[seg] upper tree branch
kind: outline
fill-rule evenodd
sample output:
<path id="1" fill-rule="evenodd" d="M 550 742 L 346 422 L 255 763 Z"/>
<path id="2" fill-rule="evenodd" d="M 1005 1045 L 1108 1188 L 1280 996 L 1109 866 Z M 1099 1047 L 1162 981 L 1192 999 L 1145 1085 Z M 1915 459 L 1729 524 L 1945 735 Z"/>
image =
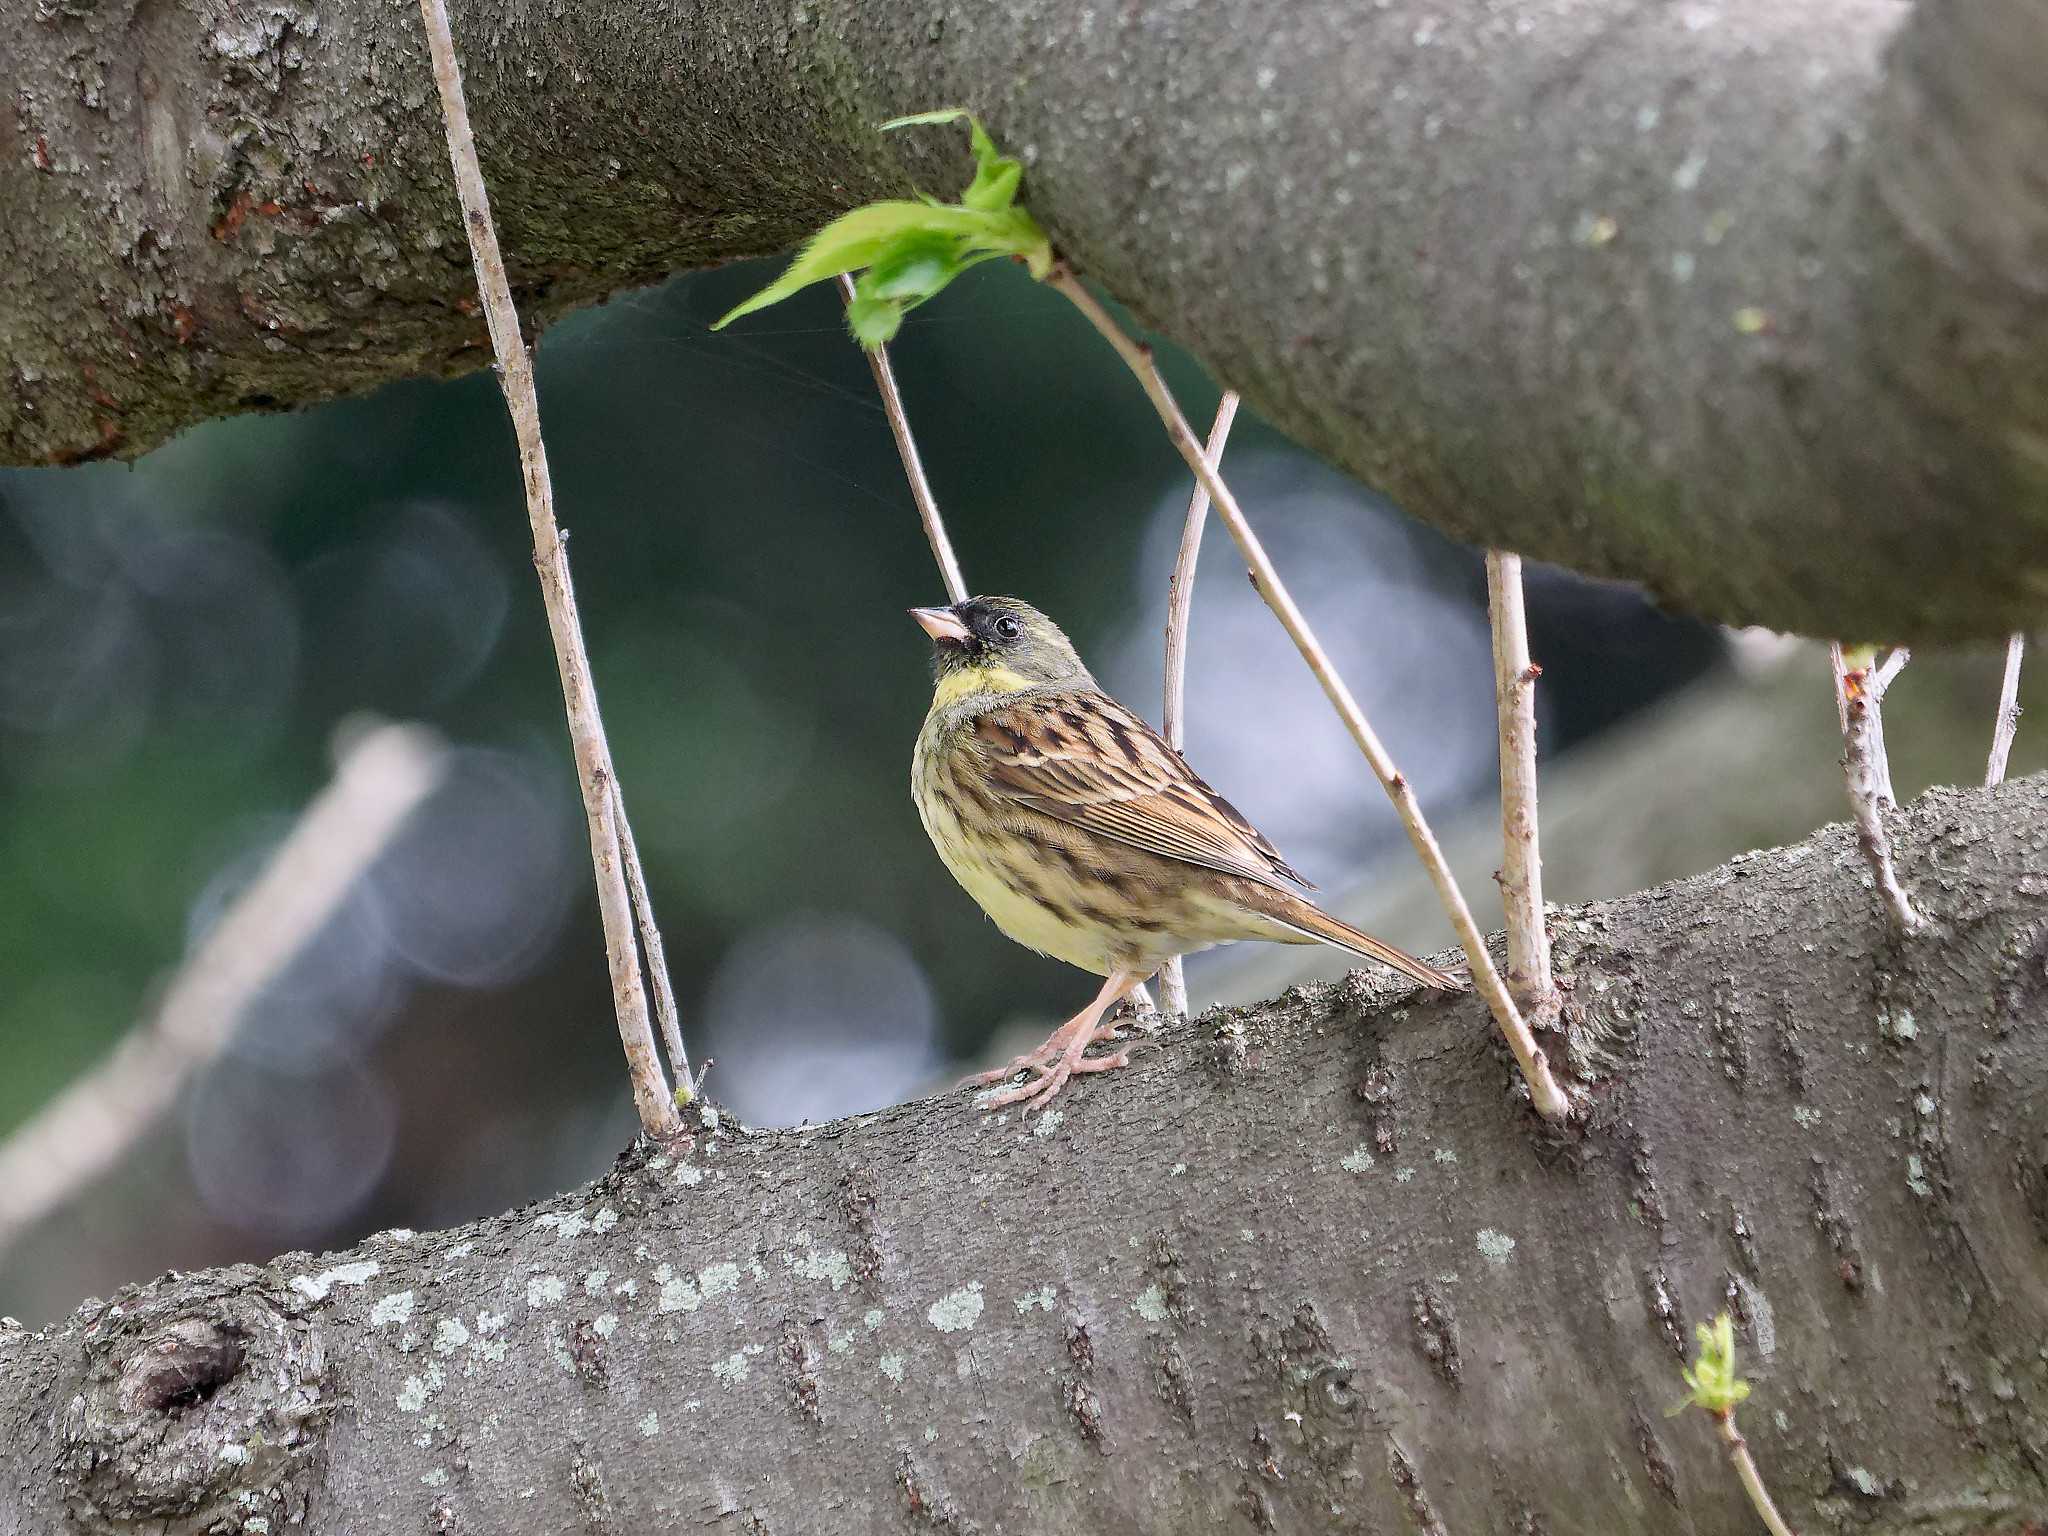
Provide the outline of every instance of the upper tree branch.
<path id="1" fill-rule="evenodd" d="M 1566 1017 L 1593 1110 L 1567 1140 L 1511 1109 L 1513 1069 L 1473 996 L 1385 1001 L 1360 981 L 1165 1030 L 1159 1049 L 1032 1121 L 977 1113 L 964 1094 L 786 1133 L 707 1133 L 683 1162 L 636 1153 L 591 1188 L 448 1233 L 378 1235 L 351 1252 L 149 1281 L 41 1333 L 0 1332 L 0 1534 L 241 1529 L 341 1532 L 1165 1532 L 1409 1530 L 1420 1499 L 1443 1530 L 1750 1536 L 1755 1519 L 1713 1436 L 1664 1425 L 1694 1325 L 1727 1305 L 1743 1320 L 1755 1444 L 1799 1529 L 1964 1535 L 2016 1531 L 2047 1505 L 2048 1383 L 2024 1342 L 2048 1335 L 2038 1104 L 2048 1075 L 2048 894 L 2031 878 L 2048 825 L 2048 779 L 1930 795 L 1897 818 L 1901 857 L 1927 880 L 1949 943 L 1892 946 L 1843 828 L 1641 896 L 1561 913 L 1555 963 L 1575 984 Z"/>
<path id="2" fill-rule="evenodd" d="M 456 22 L 481 41 L 472 105 L 526 313 L 536 318 L 678 269 L 784 248 L 856 200 L 958 181 L 947 144 L 884 141 L 873 126 L 893 112 L 966 101 L 1032 163 L 1026 193 L 1061 248 L 1275 422 L 1428 520 L 1474 542 L 1642 581 L 1672 603 L 1728 620 L 1895 639 L 2003 635 L 2041 620 L 2048 489 L 2048 300 L 2037 262 L 2048 228 L 2048 11 L 2029 0 L 1901 6 L 1889 0 L 1650 7 L 1628 0 L 1510 9 L 1407 1 L 1106 10 L 1085 0 L 735 2 L 705 14 L 625 5 L 486 7 L 467 0 Z M 487 360 L 425 65 L 402 10 L 294 0 L 109 0 L 4 9 L 0 42 L 16 90 L 0 129 L 0 462 L 137 453 L 200 418 L 357 391 L 398 374 L 464 370 Z"/>

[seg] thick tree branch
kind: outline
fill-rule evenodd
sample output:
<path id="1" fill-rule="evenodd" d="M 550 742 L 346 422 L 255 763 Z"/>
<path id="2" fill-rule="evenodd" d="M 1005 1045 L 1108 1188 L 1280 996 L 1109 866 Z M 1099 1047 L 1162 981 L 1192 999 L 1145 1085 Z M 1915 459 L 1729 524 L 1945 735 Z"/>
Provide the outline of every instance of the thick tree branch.
<path id="1" fill-rule="evenodd" d="M 1107 10 L 1083 0 L 734 2 L 705 17 L 618 3 L 502 8 L 464 0 L 457 28 L 479 39 L 472 105 L 526 313 L 536 319 L 675 270 L 785 248 L 854 201 L 959 181 L 958 155 L 940 134 L 888 143 L 873 127 L 894 112 L 964 101 L 1031 164 L 1026 195 L 1064 252 L 1283 428 L 1436 525 L 1480 544 L 1644 582 L 1669 603 L 1730 621 L 1906 640 L 2006 636 L 2048 609 L 2048 356 L 2038 254 L 2048 233 L 2048 10 L 2029 0 L 1647 6 L 1636 0 L 1508 9 L 1407 0 Z M 0 45 L 16 87 L 0 135 L 0 462 L 28 463 L 141 452 L 192 420 L 357 391 L 399 374 L 459 371 L 487 360 L 425 62 L 403 9 L 285 0 L 108 0 L 4 8 Z"/>
<path id="2" fill-rule="evenodd" d="M 1862 886 L 1848 828 L 1635 898 L 1562 913 L 1555 956 L 1592 1120 L 1569 1138 L 1512 1112 L 1514 1070 L 1471 997 L 1398 1002 L 1357 981 L 1165 1030 L 1162 1049 L 1032 1121 L 976 1113 L 962 1094 L 800 1131 L 707 1131 L 685 1161 L 637 1150 L 597 1184 L 534 1208 L 441 1234 L 384 1233 L 351 1252 L 149 1281 L 41 1333 L 0 1331 L 0 1532 L 243 1529 L 252 1515 L 310 1535 L 383 1531 L 1401 1531 L 1535 1531 L 1750 1536 L 1755 1518 L 1714 1437 L 1666 1425 L 1694 1322 L 1733 1309 L 1757 1395 L 1748 1428 L 1792 1523 L 1883 1536 L 2013 1532 L 2048 1505 L 2048 1374 L 2031 1347 L 2048 1329 L 2040 1266 L 2048 1209 L 2039 1107 L 2048 1091 L 2048 895 L 2033 877 L 2048 829 L 2048 778 L 1927 796 L 1899 816 L 1899 855 L 1927 891 L 1945 937 L 1894 941 Z"/>

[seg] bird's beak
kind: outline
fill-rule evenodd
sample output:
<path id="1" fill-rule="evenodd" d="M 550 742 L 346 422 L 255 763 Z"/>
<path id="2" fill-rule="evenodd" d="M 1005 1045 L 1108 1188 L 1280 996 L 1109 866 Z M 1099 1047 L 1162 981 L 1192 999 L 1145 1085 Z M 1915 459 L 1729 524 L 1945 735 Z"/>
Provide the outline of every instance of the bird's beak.
<path id="1" fill-rule="evenodd" d="M 924 607 L 908 609 L 909 614 L 923 630 L 936 641 L 965 645 L 972 639 L 971 632 L 951 609 L 943 607 Z"/>

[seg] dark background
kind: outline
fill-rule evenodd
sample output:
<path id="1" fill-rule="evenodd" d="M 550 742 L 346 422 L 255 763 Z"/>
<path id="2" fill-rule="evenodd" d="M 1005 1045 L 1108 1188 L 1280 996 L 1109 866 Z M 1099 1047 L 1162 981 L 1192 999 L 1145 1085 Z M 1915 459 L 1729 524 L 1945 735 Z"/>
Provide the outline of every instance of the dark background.
<path id="1" fill-rule="evenodd" d="M 233 1042 L 108 1177 L 0 1255 L 0 1309 L 37 1323 L 128 1279 L 492 1212 L 593 1175 L 632 1135 L 578 806 L 507 420 L 492 378 L 409 384 L 306 414 L 215 423 L 132 465 L 0 474 L 0 1136 L 110 1049 L 331 772 L 334 736 L 369 716 L 431 723 L 457 748 L 451 774 L 332 925 L 240 1019 Z M 825 288 L 712 336 L 706 323 L 770 274 L 757 266 L 698 276 L 616 301 L 553 330 L 537 354 L 543 421 L 607 725 L 647 868 L 693 1053 L 717 1058 L 709 1091 L 752 1123 L 779 1124 L 867 1109 L 944 1086 L 1002 1024 L 1043 1028 L 1084 1002 L 1093 982 L 1004 941 L 945 876 L 908 802 L 908 754 L 928 699 L 927 647 L 902 610 L 942 598 L 869 377 Z M 911 317 L 894 354 L 970 587 L 1025 595 L 1064 623 L 1106 684 L 1156 721 L 1164 590 L 1190 482 L 1132 380 L 1064 302 L 1007 268 L 984 268 Z M 1234 485 L 1329 648 L 1432 813 L 1491 792 L 1494 736 L 1481 564 L 1244 415 L 1225 460 Z M 1381 856 L 1407 857 L 1383 796 L 1213 525 L 1195 613 L 1188 754 L 1319 884 L 1339 887 Z M 1560 754 L 1720 659 L 1717 633 L 1659 617 L 1630 593 L 1536 572 L 1530 584 L 1535 653 L 1545 664 L 1543 749 Z M 1184 358 L 1168 359 L 1190 416 L 1206 424 L 1216 392 Z"/>

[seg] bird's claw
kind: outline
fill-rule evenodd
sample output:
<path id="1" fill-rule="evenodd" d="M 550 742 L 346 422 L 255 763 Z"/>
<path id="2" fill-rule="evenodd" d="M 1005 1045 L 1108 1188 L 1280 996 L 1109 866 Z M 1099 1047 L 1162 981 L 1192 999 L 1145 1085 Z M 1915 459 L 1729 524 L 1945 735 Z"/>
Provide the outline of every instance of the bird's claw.
<path id="1" fill-rule="evenodd" d="M 1110 1054 L 1101 1056 L 1074 1055 L 1033 1062 L 1030 1068 L 1036 1075 L 1031 1081 L 982 1097 L 986 1108 L 1000 1108 L 1022 1103 L 1026 1108 L 1043 1108 L 1073 1076 L 1117 1069 L 1129 1065 L 1129 1050 L 1127 1046 Z M 1089 1038 L 1087 1045 L 1114 1038 L 1114 1031 L 1105 1027 Z"/>
<path id="2" fill-rule="evenodd" d="M 1097 1057 L 1082 1056 L 1071 1059 L 1062 1057 L 1049 1063 L 1033 1061 L 1029 1067 L 1039 1074 L 1030 1081 L 997 1091 L 983 1094 L 977 1101 L 978 1108 L 993 1110 L 1020 1104 L 1027 1111 L 1044 1106 L 1056 1096 L 1072 1076 L 1116 1069 L 1129 1065 L 1128 1049 Z"/>
<path id="3" fill-rule="evenodd" d="M 1020 1072 L 1036 1072 L 1041 1080 L 1054 1071 L 1064 1055 L 1050 1039 L 1036 1051 L 1015 1058 L 1004 1067 L 971 1074 L 957 1082 L 956 1089 L 984 1087 L 1008 1081 Z M 1115 1040 L 1117 1033 L 1116 1026 L 1102 1023 L 1092 1031 L 1084 1046 Z"/>

